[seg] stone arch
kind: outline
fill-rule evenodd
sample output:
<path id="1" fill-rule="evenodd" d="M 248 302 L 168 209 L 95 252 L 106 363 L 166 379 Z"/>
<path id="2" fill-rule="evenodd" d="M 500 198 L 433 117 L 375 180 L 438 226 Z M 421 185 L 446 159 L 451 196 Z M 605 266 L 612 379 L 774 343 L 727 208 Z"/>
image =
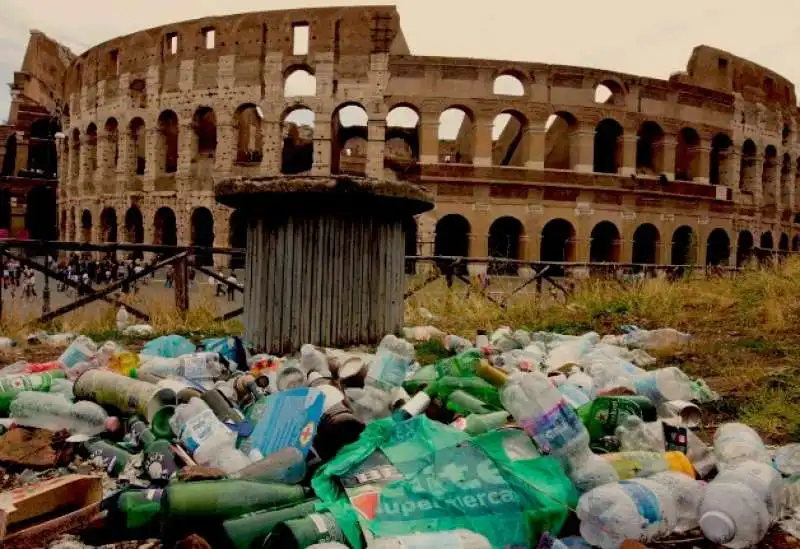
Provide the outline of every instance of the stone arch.
<path id="1" fill-rule="evenodd" d="M 158 126 L 160 161 L 160 171 L 167 174 L 176 172 L 178 167 L 179 141 L 179 130 L 177 114 L 171 110 L 166 110 L 161 112 L 158 118 Z"/>
<path id="2" fill-rule="evenodd" d="M 362 175 L 366 174 L 368 131 L 368 115 L 364 107 L 356 103 L 347 103 L 338 107 L 334 112 L 331 121 L 331 173 L 344 173 Z"/>
<path id="3" fill-rule="evenodd" d="M 494 118 L 492 132 L 492 164 L 502 166 L 515 166 L 520 167 L 525 166 L 527 158 L 527 142 L 525 129 L 527 125 L 527 120 L 520 112 L 513 110 L 505 110 Z"/>
<path id="4" fill-rule="evenodd" d="M 3 161 L 2 171 L 0 175 L 7 176 L 16 176 L 16 161 L 17 145 L 16 136 L 13 134 L 7 137 Z"/>
<path id="5" fill-rule="evenodd" d="M 214 110 L 209 107 L 205 106 L 197 109 L 194 114 L 193 118 L 194 142 L 194 150 L 196 155 L 200 157 L 210 158 L 214 158 L 217 146 L 217 120 Z"/>
<path id="6" fill-rule="evenodd" d="M 590 234 L 590 246 L 589 261 L 593 263 L 614 263 L 619 261 L 621 239 L 619 230 L 615 224 L 609 221 L 601 221 L 595 225 Z"/>
<path id="7" fill-rule="evenodd" d="M 753 255 L 754 243 L 752 232 L 745 230 L 739 232 L 737 239 L 736 263 L 737 267 L 741 267 L 749 262 Z"/>
<path id="8" fill-rule="evenodd" d="M 792 189 L 794 181 L 794 171 L 790 155 L 786 152 L 783 156 L 781 170 L 781 202 L 786 207 L 791 207 Z"/>
<path id="9" fill-rule="evenodd" d="M 772 250 L 774 247 L 774 242 L 772 234 L 770 231 L 767 231 L 762 233 L 760 237 L 759 248 L 766 250 Z"/>
<path id="10" fill-rule="evenodd" d="M 782 146 L 788 146 L 790 142 L 792 136 L 792 132 L 791 128 L 788 124 L 784 124 L 782 129 L 781 136 L 781 142 Z"/>
<path id="11" fill-rule="evenodd" d="M 495 258 L 518 260 L 522 258 L 522 237 L 524 233 L 523 224 L 516 217 L 505 216 L 497 219 L 492 223 L 489 229 L 488 244 L 489 257 Z M 515 264 L 501 263 L 489 263 L 489 274 L 503 274 L 516 276 L 519 266 Z"/>
<path id="12" fill-rule="evenodd" d="M 700 136 L 694 128 L 686 127 L 679 130 L 675 156 L 675 179 L 682 181 L 693 181 L 695 177 L 699 177 L 699 157 L 697 150 L 700 144 Z"/>
<path id="13" fill-rule="evenodd" d="M 50 178 L 56 178 L 58 171 L 58 161 L 55 134 L 61 130 L 60 124 L 56 118 L 48 117 L 38 118 L 31 126 L 28 149 L 28 162 L 27 169 L 32 173 Z"/>
<path id="14" fill-rule="evenodd" d="M 247 247 L 247 220 L 240 210 L 234 210 L 229 217 L 228 225 L 229 227 L 229 247 L 244 249 Z M 233 270 L 245 267 L 245 255 L 230 255 L 229 266 Z"/>
<path id="15" fill-rule="evenodd" d="M 156 212 L 154 216 L 154 244 L 163 245 L 169 245 L 173 246 L 177 245 L 177 221 L 174 211 L 168 207 L 161 207 Z"/>
<path id="16" fill-rule="evenodd" d="M 608 118 L 601 121 L 595 128 L 594 143 L 594 164 L 593 171 L 600 173 L 609 173 L 613 174 L 617 173 L 621 165 L 622 160 L 623 146 L 622 140 L 623 130 L 622 126 L 615 120 Z"/>
<path id="17" fill-rule="evenodd" d="M 499 75 L 493 80 L 493 94 L 503 96 L 525 96 L 525 88 L 521 79 L 515 74 L 511 72 L 507 72 Z"/>
<path id="18" fill-rule="evenodd" d="M 419 126 L 420 116 L 416 108 L 410 105 L 402 104 L 393 106 L 389 111 L 386 120 L 385 149 L 384 158 L 392 168 L 403 169 L 419 161 Z"/>
<path id="19" fill-rule="evenodd" d="M 297 66 L 288 68 L 284 75 L 284 97 L 290 98 L 299 97 L 312 97 L 317 95 L 316 87 L 317 85 L 316 78 L 310 68 L 306 66 Z"/>
<path id="20" fill-rule="evenodd" d="M 671 247 L 671 265 L 694 265 L 696 261 L 696 237 L 693 229 L 687 225 L 683 225 L 673 232 Z"/>
<path id="21" fill-rule="evenodd" d="M 117 119 L 112 117 L 107 119 L 104 125 L 104 132 L 106 145 L 102 162 L 107 171 L 115 172 L 117 167 L 119 158 L 119 125 Z M 109 179 L 114 177 L 113 173 L 108 173 Z"/>
<path id="22" fill-rule="evenodd" d="M 660 125 L 652 121 L 646 121 L 639 128 L 637 134 L 636 163 L 636 171 L 648 175 L 656 175 L 664 173 L 664 132 Z"/>
<path id="23" fill-rule="evenodd" d="M 413 216 L 405 216 L 402 222 L 402 226 L 404 237 L 404 253 L 406 257 L 405 266 L 405 270 L 406 274 L 414 274 L 416 271 L 416 259 L 408 259 L 409 256 L 418 256 L 418 229 L 416 221 Z"/>
<path id="24" fill-rule="evenodd" d="M 544 225 L 541 232 L 540 249 L 540 258 L 542 262 L 571 262 L 575 261 L 575 242 L 576 232 L 574 226 L 568 221 L 562 218 L 557 218 L 549 221 Z M 548 272 L 556 276 L 563 275 L 564 271 L 562 267 L 551 266 Z"/>
<path id="25" fill-rule="evenodd" d="M 234 130 L 236 137 L 236 163 L 260 163 L 263 157 L 263 140 L 262 117 L 260 113 L 260 109 L 254 104 L 250 103 L 239 105 L 234 114 Z"/>
<path id="26" fill-rule="evenodd" d="M 762 175 L 762 189 L 764 204 L 776 204 L 776 192 L 777 176 L 776 172 L 778 165 L 777 150 L 773 145 L 769 145 L 765 148 Z"/>
<path id="27" fill-rule="evenodd" d="M 474 159 L 475 131 L 474 116 L 470 110 L 462 106 L 453 106 L 446 109 L 440 114 L 438 132 L 438 151 L 440 163 L 472 164 Z"/>
<path id="28" fill-rule="evenodd" d="M 313 165 L 314 147 L 314 131 L 315 117 L 313 111 L 305 107 L 296 107 L 286 113 L 282 120 L 283 136 L 282 161 L 281 171 L 285 174 L 297 174 L 310 171 Z M 332 162 L 334 157 L 332 152 Z"/>
<path id="29" fill-rule="evenodd" d="M 37 240 L 55 240 L 57 233 L 57 219 L 56 196 L 54 188 L 44 186 L 36 186 L 29 191 L 26 198 L 25 225 L 29 238 Z M 73 228 L 74 226 L 74 208 L 73 210 Z"/>
<path id="30" fill-rule="evenodd" d="M 545 169 L 556 169 L 571 170 L 576 167 L 579 156 L 579 144 L 576 131 L 578 126 L 577 120 L 570 112 L 560 111 L 550 115 L 545 124 L 545 156 L 544 165 Z"/>
<path id="31" fill-rule="evenodd" d="M 458 214 L 448 214 L 439 219 L 435 227 L 434 250 L 434 256 L 467 257 L 469 254 L 469 241 L 471 229 L 469 221 L 464 217 Z"/>
<path id="32" fill-rule="evenodd" d="M 727 265 L 729 261 L 731 252 L 730 248 L 731 244 L 729 235 L 723 228 L 716 228 L 710 232 L 707 239 L 705 264 L 711 266 L 720 266 Z"/>
<path id="33" fill-rule="evenodd" d="M 778 249 L 782 252 L 790 252 L 790 242 L 789 237 L 787 233 L 783 232 L 780 237 Z"/>
<path id="34" fill-rule="evenodd" d="M 146 158 L 147 140 L 145 124 L 142 118 L 136 117 L 131 122 L 129 127 L 132 149 L 131 164 L 132 171 L 136 175 L 144 175 L 146 168 Z"/>
<path id="35" fill-rule="evenodd" d="M 655 225 L 649 223 L 645 223 L 638 226 L 633 235 L 632 256 L 632 263 L 639 264 L 659 264 L 660 238 L 660 233 Z"/>
<path id="36" fill-rule="evenodd" d="M 105 243 L 113 243 L 117 242 L 118 234 L 117 214 L 115 209 L 111 207 L 106 207 L 101 211 L 100 221 L 101 241 Z"/>
<path id="37" fill-rule="evenodd" d="M 94 123 L 90 123 L 86 130 L 86 149 L 85 158 L 87 173 L 91 178 L 97 168 L 97 142 L 98 134 L 97 127 Z"/>
<path id="38" fill-rule="evenodd" d="M 709 183 L 716 185 L 724 184 L 730 181 L 730 171 L 732 167 L 730 166 L 731 152 L 733 144 L 729 136 L 722 133 L 718 133 L 712 139 L 710 155 L 709 174 Z"/>
<path id="39" fill-rule="evenodd" d="M 124 237 L 126 242 L 135 243 L 144 243 L 144 227 L 142 214 L 140 210 L 137 206 L 131 206 L 126 210 L 124 221 L 125 233 Z"/>
<path id="40" fill-rule="evenodd" d="M 214 220 L 211 211 L 205 207 L 198 207 L 193 210 L 191 217 L 191 242 L 193 246 L 210 247 L 214 247 Z M 195 255 L 195 261 L 197 265 L 206 266 L 213 265 L 213 254 L 209 252 L 203 252 Z"/>
<path id="41" fill-rule="evenodd" d="M 614 78 L 604 78 L 595 86 L 594 99 L 595 103 L 619 106 L 624 106 L 626 102 L 626 91 L 624 85 Z"/>
<path id="42" fill-rule="evenodd" d="M 758 167 L 757 148 L 755 144 L 750 138 L 743 142 L 740 163 L 740 171 L 739 188 L 744 192 L 753 193 L 757 186 L 760 175 L 758 172 Z"/>
<path id="43" fill-rule="evenodd" d="M 91 242 L 92 234 L 92 215 L 90 210 L 84 209 L 81 216 L 81 242 Z"/>

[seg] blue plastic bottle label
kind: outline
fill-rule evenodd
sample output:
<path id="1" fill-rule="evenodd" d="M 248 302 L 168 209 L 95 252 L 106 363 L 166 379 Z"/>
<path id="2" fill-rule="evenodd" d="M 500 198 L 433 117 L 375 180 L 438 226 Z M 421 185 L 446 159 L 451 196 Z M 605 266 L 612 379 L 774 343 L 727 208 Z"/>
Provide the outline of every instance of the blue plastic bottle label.
<path id="1" fill-rule="evenodd" d="M 657 495 L 651 490 L 639 483 L 628 481 L 622 481 L 618 483 L 622 489 L 626 491 L 629 496 L 636 506 L 639 513 L 649 524 L 654 524 L 660 521 L 661 515 L 661 510 L 659 501 Z"/>
<path id="2" fill-rule="evenodd" d="M 533 440 L 543 454 L 557 453 L 575 439 L 580 436 L 585 428 L 576 414 L 563 400 L 562 401 L 548 412 L 537 417 L 529 418 L 519 421 L 520 425 Z"/>

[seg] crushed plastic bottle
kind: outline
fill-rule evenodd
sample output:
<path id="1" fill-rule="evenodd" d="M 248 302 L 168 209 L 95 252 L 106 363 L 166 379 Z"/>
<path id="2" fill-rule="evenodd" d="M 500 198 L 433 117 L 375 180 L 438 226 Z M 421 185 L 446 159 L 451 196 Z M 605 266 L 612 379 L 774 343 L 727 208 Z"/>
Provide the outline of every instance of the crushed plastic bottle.
<path id="1" fill-rule="evenodd" d="M 672 533 L 682 534 L 699 527 L 699 510 L 706 491 L 707 486 L 706 482 L 696 480 L 682 473 L 671 471 L 666 471 L 649 476 L 648 479 L 668 487 L 675 497 L 677 509 L 677 521 Z"/>
<path id="2" fill-rule="evenodd" d="M 720 426 L 715 434 L 713 448 L 720 470 L 744 461 L 755 461 L 772 465 L 772 459 L 767 451 L 761 438 L 751 427 L 741 423 L 727 423 Z"/>

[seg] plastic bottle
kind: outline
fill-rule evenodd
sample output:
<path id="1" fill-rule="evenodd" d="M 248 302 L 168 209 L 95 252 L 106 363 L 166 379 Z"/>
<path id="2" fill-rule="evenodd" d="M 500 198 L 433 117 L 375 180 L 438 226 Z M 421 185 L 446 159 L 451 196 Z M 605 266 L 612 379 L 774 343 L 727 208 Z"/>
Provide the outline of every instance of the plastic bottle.
<path id="1" fill-rule="evenodd" d="M 468 349 L 452 357 L 440 360 L 435 363 L 436 374 L 440 377 L 448 376 L 457 377 L 465 377 L 474 376 L 477 365 L 481 359 L 480 351 L 476 349 Z"/>
<path id="2" fill-rule="evenodd" d="M 472 436 L 480 435 L 500 427 L 509 421 L 509 413 L 502 411 L 483 414 L 473 414 L 466 417 L 460 417 L 453 421 L 450 425 L 455 428 L 464 432 Z"/>
<path id="3" fill-rule="evenodd" d="M 481 400 L 461 390 L 456 390 L 451 393 L 448 398 L 446 404 L 447 409 L 457 414 L 464 416 L 474 414 L 486 414 L 492 411 Z"/>
<path id="4" fill-rule="evenodd" d="M 460 353 L 475 348 L 470 340 L 451 334 L 444 337 L 444 347 L 449 351 L 455 353 Z"/>
<path id="5" fill-rule="evenodd" d="M 708 485 L 706 494 L 701 504 L 699 523 L 704 535 L 713 542 L 735 549 L 742 549 L 756 545 L 763 539 L 777 514 L 780 494 L 783 487 L 783 480 L 778 472 L 772 467 L 764 463 L 752 461 L 742 461 L 725 469 Z"/>
<path id="6" fill-rule="evenodd" d="M 390 334 L 382 339 L 378 347 L 374 360 L 370 363 L 364 384 L 387 391 L 394 387 L 401 386 L 414 359 L 414 347 L 407 341 Z"/>
<path id="7" fill-rule="evenodd" d="M 331 374 L 327 358 L 325 354 L 316 349 L 313 345 L 305 344 L 300 347 L 300 363 L 301 367 L 306 373 L 315 372 L 327 377 L 331 377 Z"/>
<path id="8" fill-rule="evenodd" d="M 751 460 L 771 464 L 772 461 L 759 435 L 750 427 L 741 423 L 726 423 L 719 427 L 714 436 L 713 450 L 718 462 L 718 467 L 721 469 L 743 461 Z"/>
<path id="9" fill-rule="evenodd" d="M 578 503 L 576 513 L 580 521 L 580 532 L 585 541 L 602 549 L 618 549 L 626 539 L 637 540 L 646 542 L 668 534 L 673 531 L 678 520 L 678 512 L 675 498 L 671 490 L 662 484 L 648 479 L 637 479 L 607 484 L 597 487 L 581 496 Z"/>
<path id="10" fill-rule="evenodd" d="M 691 401 L 695 396 L 692 380 L 682 371 L 676 367 L 666 367 L 640 374 L 632 378 L 627 385 L 638 394 L 648 397 L 654 404 L 658 405 L 666 401 L 679 400 Z"/>
<path id="11" fill-rule="evenodd" d="M 655 452 L 634 451 L 630 452 L 621 452 L 605 454 L 600 457 L 612 465 L 620 481 L 638 477 L 648 477 L 654 474 L 670 470 L 683 474 L 689 478 L 694 479 L 696 474 L 689 461 L 682 452 Z"/>
<path id="12" fill-rule="evenodd" d="M 382 537 L 373 538 L 368 545 L 368 549 L 491 549 L 491 544 L 484 536 L 466 529 L 456 529 L 456 530 L 427 533 L 416 533 L 402 536 Z"/>
<path id="13" fill-rule="evenodd" d="M 649 476 L 648 480 L 659 483 L 669 488 L 675 497 L 677 512 L 677 520 L 673 533 L 684 533 L 699 527 L 699 510 L 706 491 L 707 484 L 702 481 L 695 480 L 682 473 L 671 471 L 666 471 Z"/>
<path id="14" fill-rule="evenodd" d="M 119 430 L 121 425 L 118 418 L 109 416 L 103 407 L 93 402 L 88 401 L 70 402 L 60 395 L 54 394 L 26 391 L 21 393 L 10 403 L 9 413 L 17 425 L 45 429 L 52 431 L 67 430 L 72 434 L 78 434 L 94 436 L 104 432 L 113 432 Z"/>
<path id="15" fill-rule="evenodd" d="M 124 351 L 115 354 L 109 359 L 108 364 L 109 369 L 122 375 L 136 377 L 134 373 L 139 367 L 139 355 L 128 351 Z"/>
<path id="16" fill-rule="evenodd" d="M 85 336 L 77 336 L 69 345 L 59 358 L 58 361 L 64 365 L 68 369 L 81 362 L 87 362 L 97 353 L 98 349 L 96 344 L 89 338 Z"/>
<path id="17" fill-rule="evenodd" d="M 51 370 L 39 374 L 7 376 L 0 378 L 0 415 L 4 415 L 8 412 L 10 405 L 19 393 L 26 391 L 49 392 L 53 387 L 56 381 L 66 377 L 63 371 L 57 370 Z"/>
<path id="18" fill-rule="evenodd" d="M 500 400 L 498 389 L 490 383 L 479 377 L 464 377 L 446 376 L 441 378 L 426 387 L 429 394 L 434 397 L 444 399 L 448 399 L 453 392 L 457 391 L 461 391 L 475 397 L 493 410 L 502 410 L 503 406 Z"/>
<path id="19" fill-rule="evenodd" d="M 227 369 L 219 360 L 219 354 L 211 352 L 198 352 L 179 357 L 180 364 L 178 374 L 208 389 L 213 388 L 214 380 L 226 377 L 227 373 Z"/>
<path id="20" fill-rule="evenodd" d="M 127 310 L 124 306 L 121 306 L 116 314 L 116 327 L 118 331 L 123 331 L 128 327 L 129 323 L 129 314 Z"/>

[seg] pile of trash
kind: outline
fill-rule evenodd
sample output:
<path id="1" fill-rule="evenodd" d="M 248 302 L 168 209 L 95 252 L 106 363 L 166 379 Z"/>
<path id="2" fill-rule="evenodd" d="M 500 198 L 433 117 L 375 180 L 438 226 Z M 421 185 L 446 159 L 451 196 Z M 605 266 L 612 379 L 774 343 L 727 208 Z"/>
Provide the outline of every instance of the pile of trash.
<path id="1" fill-rule="evenodd" d="M 800 444 L 769 451 L 755 431 L 739 422 L 720 425 L 710 447 L 692 431 L 702 423 L 699 405 L 719 398 L 702 380 L 692 380 L 676 366 L 659 367 L 650 352 L 682 348 L 692 337 L 669 328 L 646 330 L 624 325 L 621 335 L 567 335 L 500 328 L 490 334 L 481 331 L 473 341 L 423 326 L 404 329 L 403 338 L 387 334 L 373 354 L 303 345 L 298 355 L 281 357 L 253 353 L 239 337 L 206 339 L 197 344 L 176 334 L 152 339 L 137 353 L 111 341 L 100 344 L 85 336 L 36 334 L 40 344 L 67 346 L 56 361 L 35 364 L 20 362 L 0 369 L 0 460 L 5 472 L 0 500 L 0 539 L 9 547 L 81 548 L 132 540 L 153 540 L 167 548 L 191 538 L 195 546 L 240 549 L 268 548 L 497 548 L 632 547 L 678 536 L 702 536 L 727 548 L 756 546 L 775 522 L 790 516 L 800 500 L 795 480 L 800 473 Z M 418 364 L 414 342 L 438 340 L 449 355 L 431 364 Z"/>

